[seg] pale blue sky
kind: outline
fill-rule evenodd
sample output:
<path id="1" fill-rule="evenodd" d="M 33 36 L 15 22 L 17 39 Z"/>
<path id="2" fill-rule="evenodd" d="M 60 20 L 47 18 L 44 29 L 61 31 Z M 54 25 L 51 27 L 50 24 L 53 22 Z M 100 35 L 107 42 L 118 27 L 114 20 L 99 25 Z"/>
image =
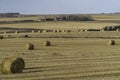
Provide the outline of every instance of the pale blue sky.
<path id="1" fill-rule="evenodd" d="M 72 14 L 85 13 L 103 13 L 116 12 L 120 12 L 120 0 L 0 0 L 0 13 L 9 12 L 19 12 L 25 14 L 70 14 L 74 13 Z"/>

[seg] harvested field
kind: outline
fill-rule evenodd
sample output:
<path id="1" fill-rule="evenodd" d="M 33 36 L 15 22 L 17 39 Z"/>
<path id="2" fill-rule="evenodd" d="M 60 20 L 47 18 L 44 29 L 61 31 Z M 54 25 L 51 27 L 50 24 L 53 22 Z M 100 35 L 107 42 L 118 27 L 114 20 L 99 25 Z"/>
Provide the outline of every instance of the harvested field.
<path id="1" fill-rule="evenodd" d="M 24 58 L 26 64 L 25 69 L 23 72 L 24 73 L 18 74 L 0 75 L 0 79 L 3 80 L 17 80 L 24 80 L 22 79 L 31 80 L 35 79 L 50 80 L 54 80 L 52 79 L 59 80 L 94 80 L 102 80 L 100 79 L 110 80 L 110 78 L 112 78 L 116 80 L 118 79 L 119 80 L 120 78 L 120 69 L 119 71 L 120 65 L 120 52 L 119 48 L 120 46 L 120 42 L 117 38 L 116 40 L 116 44 L 118 44 L 114 46 L 110 46 L 106 45 L 106 41 L 107 43 L 108 39 L 82 39 L 84 38 L 76 39 L 72 38 L 68 39 L 60 38 L 61 39 L 53 38 L 52 37 L 51 42 L 54 44 L 50 47 L 44 47 L 40 45 L 42 41 L 47 40 L 49 40 L 49 38 L 43 39 L 45 38 L 37 39 L 31 38 L 29 39 L 7 39 L 0 41 L 0 48 L 1 46 L 0 52 L 1 50 L 0 55 L 1 55 L 0 60 L 1 61 L 6 57 L 14 55 L 19 55 L 19 56 Z M 34 51 L 30 51 L 24 50 L 23 45 L 27 43 L 25 42 L 31 42 L 35 44 L 36 48 Z M 15 46 L 18 45 L 17 47 Z"/>
<path id="2" fill-rule="evenodd" d="M 25 68 L 22 73 L 16 74 L 4 74 L 0 73 L 0 80 L 120 80 L 120 31 L 100 31 L 100 29 L 106 26 L 120 25 L 120 20 L 119 22 L 120 16 L 118 15 L 92 15 L 95 21 L 71 21 L 63 22 L 65 21 L 52 22 L 48 22 L 20 23 L 4 24 L 0 24 L 0 36 L 3 36 L 3 39 L 0 39 L 0 65 L 4 59 L 7 58 L 15 56 L 19 57 L 24 59 L 25 63 Z M 35 17 L 11 18 L 0 18 L 0 21 L 4 21 L 27 20 L 29 19 L 36 20 L 41 16 L 37 16 Z M 24 45 L 28 43 L 33 43 L 35 48 L 33 49 L 35 50 L 26 50 Z M 112 40 L 116 41 L 114 46 L 109 46 L 108 47 L 107 42 L 111 40 Z M 42 45 L 44 41 L 49 41 L 51 42 L 51 46 L 47 47 Z M 15 34 L 15 30 L 19 32 L 19 34 Z M 34 33 L 31 33 L 33 29 Z M 66 31 L 70 31 L 71 32 L 66 32 Z M 46 32 L 43 31 L 45 30 Z"/>

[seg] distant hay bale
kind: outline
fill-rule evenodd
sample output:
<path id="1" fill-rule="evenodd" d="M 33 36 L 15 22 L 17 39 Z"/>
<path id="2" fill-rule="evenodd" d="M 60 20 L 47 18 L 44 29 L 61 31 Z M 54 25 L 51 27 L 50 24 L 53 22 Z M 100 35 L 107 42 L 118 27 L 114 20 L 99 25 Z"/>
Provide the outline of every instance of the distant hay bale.
<path id="1" fill-rule="evenodd" d="M 47 30 L 43 30 L 44 33 L 48 31 Z"/>
<path id="2" fill-rule="evenodd" d="M 25 66 L 25 63 L 23 59 L 21 58 L 6 58 L 3 62 L 1 66 L 1 72 L 4 74 L 19 73 L 21 73 L 23 70 Z"/>
<path id="3" fill-rule="evenodd" d="M 119 33 L 120 29 L 116 29 L 117 33 L 118 31 Z"/>
<path id="4" fill-rule="evenodd" d="M 68 33 L 72 32 L 70 30 L 66 30 L 67 34 Z"/>
<path id="5" fill-rule="evenodd" d="M 115 45 L 115 41 L 113 40 L 111 40 L 107 42 L 107 45 Z"/>
<path id="6" fill-rule="evenodd" d="M 19 38 L 28 38 L 28 35 L 20 35 Z"/>
<path id="7" fill-rule="evenodd" d="M 29 37 L 27 36 L 29 35 L 24 35 L 25 38 Z"/>
<path id="8" fill-rule="evenodd" d="M 66 31 L 67 30 L 63 30 L 64 34 Z"/>
<path id="9" fill-rule="evenodd" d="M 32 30 L 32 34 L 33 33 L 36 31 Z"/>
<path id="10" fill-rule="evenodd" d="M 77 32 L 80 32 L 80 29 L 78 29 Z"/>
<path id="11" fill-rule="evenodd" d="M 20 31 L 15 31 L 15 34 L 18 34 L 19 32 Z"/>
<path id="12" fill-rule="evenodd" d="M 5 37 L 1 36 L 0 35 L 0 39 L 3 39 Z"/>
<path id="13" fill-rule="evenodd" d="M 30 50 L 34 50 L 34 45 L 32 43 L 28 43 L 27 45 L 26 43 L 25 49 Z"/>
<path id="14" fill-rule="evenodd" d="M 84 29 L 80 29 L 80 32 L 86 31 Z"/>
<path id="15" fill-rule="evenodd" d="M 42 33 L 42 30 L 38 30 L 38 33 Z"/>
<path id="16" fill-rule="evenodd" d="M 57 30 L 53 30 L 54 33 L 57 33 Z"/>
<path id="17" fill-rule="evenodd" d="M 57 30 L 58 33 L 63 32 L 61 30 Z"/>
<path id="18" fill-rule="evenodd" d="M 85 29 L 86 33 L 88 30 L 89 29 Z"/>
<path id="19" fill-rule="evenodd" d="M 51 42 L 49 41 L 44 41 L 43 45 L 46 46 L 51 46 Z"/>
<path id="20" fill-rule="evenodd" d="M 4 32 L 4 34 L 7 34 L 7 32 Z"/>

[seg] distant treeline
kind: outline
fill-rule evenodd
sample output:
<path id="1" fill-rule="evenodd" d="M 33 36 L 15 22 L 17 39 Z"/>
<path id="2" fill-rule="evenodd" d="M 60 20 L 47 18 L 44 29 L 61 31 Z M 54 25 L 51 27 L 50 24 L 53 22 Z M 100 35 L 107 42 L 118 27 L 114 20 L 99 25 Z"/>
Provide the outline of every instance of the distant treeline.
<path id="1" fill-rule="evenodd" d="M 91 16 L 83 15 L 85 16 L 81 15 L 79 16 L 73 15 L 70 15 L 66 16 L 62 16 L 62 20 L 71 21 L 86 21 L 93 20 Z"/>
<path id="2" fill-rule="evenodd" d="M 22 19 L 23 17 L 25 19 L 26 17 L 27 20 L 18 20 L 12 21 L 13 20 L 9 21 L 0 21 L 0 24 L 9 24 L 18 23 L 33 22 L 40 22 L 55 21 L 93 21 L 93 18 L 89 15 L 73 15 L 75 14 L 71 15 L 67 14 L 69 15 L 65 14 L 67 15 L 23 15 L 19 13 L 0 13 L 0 17 L 12 17 L 10 18 L 15 17 L 17 17 Z M 27 19 L 28 17 L 34 17 L 39 18 L 34 20 L 34 18 L 29 20 L 29 19 Z"/>
<path id="3" fill-rule="evenodd" d="M 63 16 L 58 16 L 50 17 L 52 16 L 47 17 L 40 19 L 42 18 L 38 19 L 41 21 L 45 21 L 43 22 L 48 21 L 93 21 L 92 17 L 87 15 L 61 15 Z"/>

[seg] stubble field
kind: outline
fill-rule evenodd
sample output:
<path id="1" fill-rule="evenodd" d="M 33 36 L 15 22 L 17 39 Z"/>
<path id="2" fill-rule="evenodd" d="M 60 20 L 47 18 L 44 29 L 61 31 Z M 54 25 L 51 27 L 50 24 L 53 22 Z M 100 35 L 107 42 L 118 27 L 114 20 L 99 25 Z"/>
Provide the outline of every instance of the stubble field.
<path id="1" fill-rule="evenodd" d="M 75 31 L 81 28 L 85 28 L 89 29 L 94 28 L 96 29 L 101 28 L 107 25 L 118 25 L 119 19 L 117 19 L 119 16 L 114 19 L 112 19 L 110 15 L 106 17 L 106 22 L 103 20 L 105 20 L 103 16 L 102 17 L 95 14 L 94 18 L 98 21 L 88 22 L 49 22 L 35 23 L 5 24 L 0 25 L 1 27 L 14 28 L 24 28 L 51 29 L 62 29 L 60 30 L 69 29 L 74 31 L 74 32 L 68 33 L 51 33 L 47 32 L 43 33 L 20 33 L 16 34 L 12 33 L 2 34 L 0 34 L 6 37 L 5 38 L 0 40 L 0 62 L 1 62 L 6 58 L 11 56 L 17 56 L 22 57 L 25 61 L 26 66 L 22 73 L 18 74 L 0 74 L 0 80 L 52 80 L 119 80 L 120 78 L 120 43 L 119 36 L 120 32 L 111 31 L 109 32 L 98 32 L 100 31 L 94 32 L 75 32 Z M 25 45 L 28 43 L 33 43 L 35 46 L 35 50 L 25 50 Z M 107 45 L 107 42 L 112 39 L 116 41 L 116 45 L 111 46 Z M 51 41 L 52 45 L 47 47 L 42 45 L 45 40 Z M 19 37 L 17 36 L 25 35 L 27 35 L 26 34 L 30 36 L 29 38 Z M 5 29 L 4 30 L 0 30 L 0 32 L 6 31 L 10 31 Z M 114 20 L 111 23 L 111 19 Z M 16 31 L 14 30 L 9 30 L 12 31 Z M 6 36 L 10 35 L 7 38 Z"/>

